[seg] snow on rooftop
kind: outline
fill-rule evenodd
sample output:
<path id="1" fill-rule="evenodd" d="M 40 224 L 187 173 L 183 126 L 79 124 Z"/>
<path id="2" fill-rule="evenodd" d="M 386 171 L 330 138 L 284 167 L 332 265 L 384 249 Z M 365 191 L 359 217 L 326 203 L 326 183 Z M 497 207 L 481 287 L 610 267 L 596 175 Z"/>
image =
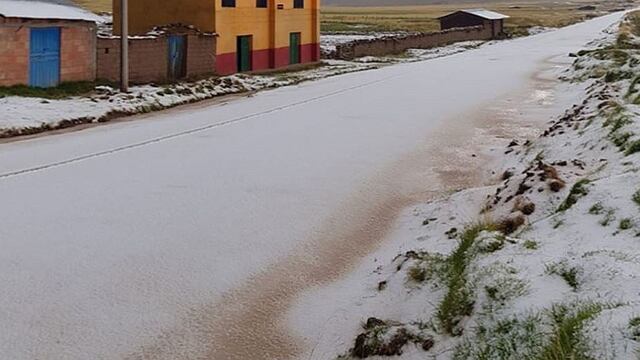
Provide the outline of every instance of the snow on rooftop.
<path id="1" fill-rule="evenodd" d="M 38 1 L 12 0 L 0 0 L 0 16 L 18 18 L 41 19 L 53 19 L 78 20 L 100 22 L 101 18 L 93 13 L 78 7 L 48 2 Z"/>
<path id="2" fill-rule="evenodd" d="M 484 18 L 490 20 L 497 20 L 509 18 L 509 16 L 503 14 L 488 10 L 484 9 L 465 9 L 459 11 L 462 12 L 470 14 Z M 442 17 L 445 17 L 451 15 L 451 14 L 447 15 Z"/>

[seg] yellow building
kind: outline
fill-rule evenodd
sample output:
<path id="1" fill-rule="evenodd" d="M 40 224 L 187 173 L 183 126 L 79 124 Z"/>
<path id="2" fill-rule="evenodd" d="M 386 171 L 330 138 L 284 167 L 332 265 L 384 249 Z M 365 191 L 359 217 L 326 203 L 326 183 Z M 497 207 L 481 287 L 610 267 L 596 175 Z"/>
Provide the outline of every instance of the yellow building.
<path id="1" fill-rule="evenodd" d="M 155 27 L 171 24 L 192 25 L 202 32 L 212 32 L 217 34 L 216 47 L 216 65 L 214 71 L 219 74 L 227 74 L 243 71 L 260 70 L 278 68 L 294 64 L 319 61 L 319 0 L 146 0 L 129 0 L 129 35 L 140 35 L 148 32 Z M 120 13 L 119 0 L 113 0 L 114 32 L 119 34 Z"/>

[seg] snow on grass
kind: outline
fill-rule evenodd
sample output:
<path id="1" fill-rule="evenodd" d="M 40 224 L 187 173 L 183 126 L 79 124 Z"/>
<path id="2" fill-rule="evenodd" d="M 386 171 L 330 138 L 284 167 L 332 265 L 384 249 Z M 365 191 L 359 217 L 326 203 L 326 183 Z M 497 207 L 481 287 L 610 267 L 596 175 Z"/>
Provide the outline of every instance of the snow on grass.
<path id="1" fill-rule="evenodd" d="M 496 175 L 496 185 L 462 191 L 440 200 L 419 206 L 401 217 L 406 231 L 397 233 L 412 236 L 401 240 L 403 252 L 390 263 L 382 262 L 366 282 L 379 285 L 358 300 L 357 308 L 377 309 L 375 314 L 405 324 L 424 323 L 421 335 L 433 341 L 428 348 L 406 342 L 400 358 L 478 359 L 637 359 L 640 351 L 640 241 L 640 144 L 640 103 L 636 89 L 640 64 L 640 31 L 625 30 L 635 21 L 632 14 L 621 28 L 611 28 L 607 36 L 576 55 L 575 64 L 563 74 L 563 79 L 581 84 L 587 89 L 583 100 L 552 121 L 547 129 L 536 139 L 513 141 L 491 165 Z M 345 358 L 360 355 L 344 348 Z M 472 209 L 478 209 L 474 217 L 468 218 Z M 491 226 L 472 226 L 480 222 Z"/>

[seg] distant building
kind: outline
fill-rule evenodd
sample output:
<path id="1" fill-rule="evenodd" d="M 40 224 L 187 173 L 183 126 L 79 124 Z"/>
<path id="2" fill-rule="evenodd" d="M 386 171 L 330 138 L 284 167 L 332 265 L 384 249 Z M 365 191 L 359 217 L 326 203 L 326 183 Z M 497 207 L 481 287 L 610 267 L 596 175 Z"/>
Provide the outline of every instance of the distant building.
<path id="1" fill-rule="evenodd" d="M 488 10 L 482 9 L 470 9 L 466 10 L 462 10 L 440 17 L 441 30 L 445 30 L 453 28 L 469 27 L 474 26 L 483 26 L 492 29 L 492 38 L 498 38 L 504 34 L 504 19 L 509 18 L 509 16 Z"/>
<path id="2" fill-rule="evenodd" d="M 38 87 L 57 86 L 60 82 L 79 81 L 94 81 L 96 73 L 96 23 L 100 17 L 80 8 L 51 2 L 11 0 L 1 0 L 0 5 L 0 86 L 27 85 Z"/>
<path id="3" fill-rule="evenodd" d="M 214 54 L 215 58 L 215 68 L 211 71 L 223 75 L 237 72 L 273 69 L 301 63 L 315 62 L 319 60 L 319 0 L 180 0 L 166 1 L 159 5 L 157 0 L 137 0 L 129 2 L 129 27 L 130 35 L 144 35 L 153 29 L 171 24 L 179 24 L 192 27 L 201 32 L 216 34 Z M 114 34 L 119 35 L 120 10 L 119 5 L 120 1 L 114 0 Z M 184 51 L 184 63 L 189 61 L 188 45 L 180 45 L 178 52 Z"/>

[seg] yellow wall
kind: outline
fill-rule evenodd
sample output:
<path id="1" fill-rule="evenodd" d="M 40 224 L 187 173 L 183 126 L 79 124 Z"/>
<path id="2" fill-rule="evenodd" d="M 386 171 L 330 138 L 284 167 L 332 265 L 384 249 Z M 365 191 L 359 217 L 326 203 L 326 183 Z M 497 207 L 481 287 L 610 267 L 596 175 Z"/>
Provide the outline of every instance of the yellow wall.
<path id="1" fill-rule="evenodd" d="M 305 9 L 293 9 L 293 0 L 268 0 L 268 8 L 256 8 L 256 0 L 236 0 L 236 7 L 221 7 L 221 0 L 216 0 L 216 6 L 215 13 L 216 31 L 219 35 L 217 45 L 217 54 L 231 53 L 236 51 L 236 37 L 243 35 L 253 35 L 253 50 L 259 50 L 289 46 L 289 33 L 294 32 L 301 32 L 301 41 L 304 44 L 319 42 L 319 31 L 318 0 L 305 0 Z M 284 4 L 284 10 L 277 10 L 277 4 Z M 275 36 L 271 35 L 275 32 Z"/>
<path id="2" fill-rule="evenodd" d="M 253 35 L 253 50 L 265 49 L 269 48 L 269 38 L 270 34 L 269 25 L 269 13 L 271 9 L 267 8 L 256 8 L 256 0 L 236 0 L 236 7 L 221 7 L 221 0 L 215 0 L 215 11 L 216 33 L 218 34 L 217 49 L 217 54 L 227 53 L 236 51 L 236 40 L 237 36 L 246 35 Z"/>
<path id="3" fill-rule="evenodd" d="M 130 34 L 135 35 L 143 34 L 155 27 L 178 23 L 195 26 L 200 30 L 206 32 L 215 32 L 214 2 L 219 2 L 222 0 L 129 0 L 129 30 Z M 115 35 L 120 33 L 120 0 L 113 0 L 114 31 Z"/>
<path id="4" fill-rule="evenodd" d="M 129 0 L 129 30 L 132 35 L 145 33 L 157 26 L 179 23 L 196 26 L 199 30 L 207 32 L 216 32 L 219 36 L 217 42 L 217 54 L 236 52 L 236 40 L 239 35 L 253 35 L 253 50 L 259 50 L 289 46 L 289 32 L 301 32 L 301 44 L 315 43 L 319 42 L 319 0 L 305 0 L 304 9 L 293 9 L 293 0 L 268 0 L 268 8 L 256 8 L 256 0 L 236 0 L 236 7 L 221 7 L 222 0 Z M 119 6 L 120 0 L 113 0 L 114 16 L 114 33 L 119 34 L 120 11 Z M 278 4 L 285 5 L 283 10 L 276 9 Z"/>

